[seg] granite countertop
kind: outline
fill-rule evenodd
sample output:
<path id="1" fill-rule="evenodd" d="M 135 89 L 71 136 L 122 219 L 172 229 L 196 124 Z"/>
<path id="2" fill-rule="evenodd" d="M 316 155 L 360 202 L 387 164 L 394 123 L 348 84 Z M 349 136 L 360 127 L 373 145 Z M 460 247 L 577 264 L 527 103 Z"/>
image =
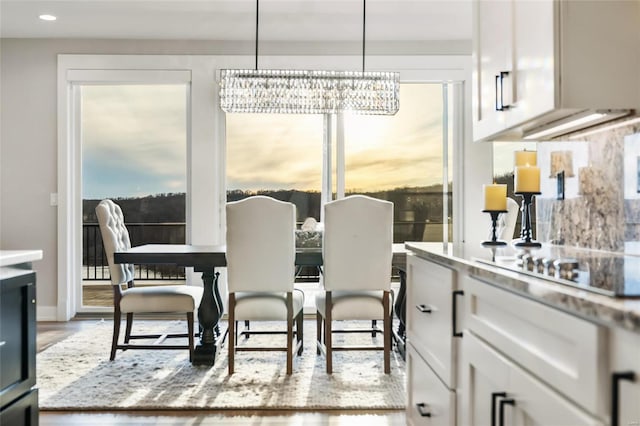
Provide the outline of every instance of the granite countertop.
<path id="1" fill-rule="evenodd" d="M 489 282 L 564 311 L 607 326 L 616 326 L 633 332 L 640 333 L 640 297 L 615 297 L 599 294 L 576 287 L 554 282 L 547 279 L 540 278 L 520 272 L 504 269 L 490 264 L 495 254 L 479 245 L 454 244 L 406 242 L 406 248 L 420 257 L 465 270 L 475 277 Z"/>
<path id="2" fill-rule="evenodd" d="M 10 266 L 15 265 L 31 262 L 37 260 L 41 260 L 43 256 L 42 250 L 0 250 L 0 267 Z"/>

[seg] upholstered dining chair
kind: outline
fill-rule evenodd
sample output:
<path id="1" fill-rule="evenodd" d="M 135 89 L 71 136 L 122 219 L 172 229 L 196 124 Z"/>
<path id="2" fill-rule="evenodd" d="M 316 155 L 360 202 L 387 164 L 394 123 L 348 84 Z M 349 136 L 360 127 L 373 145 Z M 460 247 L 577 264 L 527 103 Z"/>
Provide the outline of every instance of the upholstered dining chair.
<path id="1" fill-rule="evenodd" d="M 520 212 L 520 207 L 516 201 L 509 197 L 507 197 L 507 213 L 501 214 L 498 221 L 496 233 L 499 240 L 503 240 L 510 241 L 514 238 L 514 234 L 518 216 Z"/>
<path id="2" fill-rule="evenodd" d="M 125 225 L 122 211 L 119 205 L 108 199 L 101 201 L 95 209 L 98 220 L 104 248 L 108 263 L 113 290 L 114 310 L 114 324 L 110 360 L 114 360 L 118 349 L 124 350 L 135 349 L 188 349 L 190 361 L 193 359 L 194 343 L 194 311 L 200 302 L 203 291 L 201 287 L 182 285 L 167 285 L 143 286 L 135 287 L 134 282 L 134 267 L 130 264 L 114 264 L 114 252 L 129 249 L 131 245 L 128 231 Z M 186 315 L 188 329 L 186 334 L 147 335 L 132 335 L 133 315 L 140 313 L 181 313 Z M 152 345 L 128 343 L 133 339 L 162 339 L 175 337 L 188 338 L 188 345 L 150 344 Z M 124 343 L 118 343 L 120 331 L 122 313 L 126 314 L 126 325 L 124 339 Z"/>
<path id="3" fill-rule="evenodd" d="M 254 196 L 239 201 L 231 202 L 226 205 L 227 228 L 226 232 L 229 330 L 228 359 L 228 371 L 230 375 L 234 373 L 235 351 L 262 351 L 266 350 L 283 351 L 287 353 L 286 370 L 287 374 L 292 374 L 293 356 L 293 323 L 295 318 L 296 350 L 299 356 L 302 352 L 303 330 L 303 311 L 304 295 L 302 291 L 294 289 L 295 269 L 295 228 L 296 210 L 294 204 L 277 200 L 264 196 Z M 287 347 L 266 347 L 237 346 L 237 321 L 286 321 Z M 250 335 L 262 333 L 252 328 Z M 264 333 L 274 334 L 266 330 Z"/>
<path id="4" fill-rule="evenodd" d="M 326 356 L 326 372 L 332 374 L 332 352 L 336 350 L 384 350 L 384 373 L 390 374 L 391 328 L 391 285 L 393 226 L 393 203 L 360 195 L 355 195 L 327 203 L 324 208 L 323 271 L 324 292 L 316 296 L 318 353 L 324 352 Z M 332 328 L 333 320 L 379 320 L 383 319 L 383 346 L 339 347 L 332 344 L 332 333 L 339 331 Z M 324 344 L 321 338 L 324 331 Z"/>

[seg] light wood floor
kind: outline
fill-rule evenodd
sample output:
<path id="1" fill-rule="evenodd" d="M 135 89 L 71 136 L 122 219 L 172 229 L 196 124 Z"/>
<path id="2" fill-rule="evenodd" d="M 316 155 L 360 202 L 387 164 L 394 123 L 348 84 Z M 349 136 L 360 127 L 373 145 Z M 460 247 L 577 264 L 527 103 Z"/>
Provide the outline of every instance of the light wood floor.
<path id="1" fill-rule="evenodd" d="M 229 410 L 201 411 L 122 411 L 100 412 L 80 412 L 40 411 L 40 426 L 76 426 L 147 425 L 192 425 L 196 426 L 223 425 L 321 425 L 344 426 L 365 424 L 369 426 L 397 426 L 407 424 L 404 412 L 382 410 L 376 411 L 346 410 L 304 411 L 278 410 L 236 411 Z M 96 320 L 76 320 L 67 322 L 39 322 L 37 326 L 37 350 L 41 351 L 79 330 L 92 324 Z"/>

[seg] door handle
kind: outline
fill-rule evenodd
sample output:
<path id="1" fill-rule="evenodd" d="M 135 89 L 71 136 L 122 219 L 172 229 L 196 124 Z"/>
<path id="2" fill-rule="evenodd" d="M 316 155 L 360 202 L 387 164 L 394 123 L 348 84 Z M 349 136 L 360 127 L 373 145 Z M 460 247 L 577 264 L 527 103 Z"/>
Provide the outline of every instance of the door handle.
<path id="1" fill-rule="evenodd" d="M 416 305 L 416 309 L 422 313 L 428 313 L 428 314 L 432 313 L 433 309 L 431 305 L 421 304 L 420 305 Z"/>
<path id="2" fill-rule="evenodd" d="M 503 399 L 499 401 L 499 421 L 498 425 L 500 426 L 504 426 L 504 406 L 506 405 L 510 405 L 514 406 L 515 404 L 515 400 L 511 398 L 507 399 Z"/>
<path id="3" fill-rule="evenodd" d="M 636 374 L 632 371 L 626 371 L 622 372 L 614 372 L 612 375 L 611 402 L 611 426 L 619 426 L 619 381 L 625 380 L 633 382 L 636 380 Z"/>
<path id="4" fill-rule="evenodd" d="M 453 337 L 463 337 L 463 332 L 457 332 L 457 305 L 456 300 L 457 302 L 457 296 L 464 296 L 464 290 L 456 290 L 451 293 L 453 294 L 452 301 L 452 327 Z"/>
<path id="5" fill-rule="evenodd" d="M 500 71 L 495 77 L 495 111 L 504 111 L 510 108 L 510 106 L 504 104 L 504 95 L 503 97 L 504 89 L 504 78 L 509 75 L 509 71 Z"/>
<path id="6" fill-rule="evenodd" d="M 421 417 L 431 417 L 431 413 L 429 409 L 429 406 L 425 403 L 416 403 L 416 408 Z"/>
<path id="7" fill-rule="evenodd" d="M 506 392 L 495 392 L 491 394 L 491 421 L 490 426 L 497 426 L 495 425 L 496 419 L 496 399 L 506 397 Z"/>

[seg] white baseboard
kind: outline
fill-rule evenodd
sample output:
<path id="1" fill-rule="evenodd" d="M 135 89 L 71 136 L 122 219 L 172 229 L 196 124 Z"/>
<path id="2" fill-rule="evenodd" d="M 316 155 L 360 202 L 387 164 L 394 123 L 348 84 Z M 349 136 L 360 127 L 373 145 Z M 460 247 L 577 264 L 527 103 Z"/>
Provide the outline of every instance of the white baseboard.
<path id="1" fill-rule="evenodd" d="M 36 321 L 57 321 L 57 306 L 37 306 L 36 311 Z"/>

